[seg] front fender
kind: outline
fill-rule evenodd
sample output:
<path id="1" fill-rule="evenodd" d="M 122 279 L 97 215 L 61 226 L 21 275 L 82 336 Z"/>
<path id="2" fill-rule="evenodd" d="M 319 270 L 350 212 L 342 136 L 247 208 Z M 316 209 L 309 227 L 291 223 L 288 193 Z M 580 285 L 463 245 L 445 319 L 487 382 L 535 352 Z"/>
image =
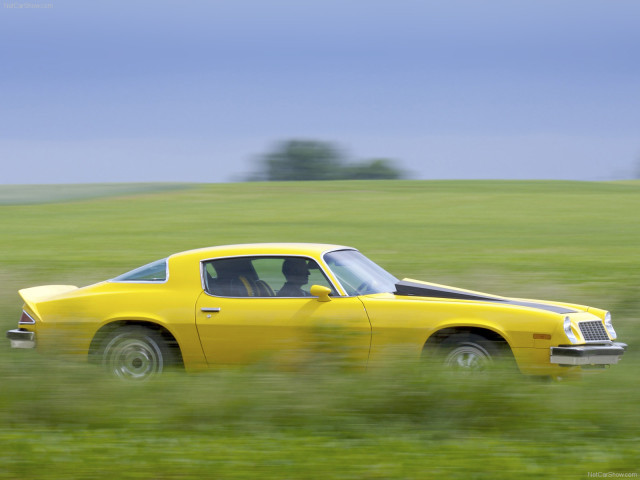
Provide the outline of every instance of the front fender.
<path id="1" fill-rule="evenodd" d="M 501 337 L 506 341 L 510 348 L 514 342 L 513 336 L 506 331 L 499 325 L 494 322 L 483 319 L 471 318 L 458 318 L 456 319 L 450 319 L 440 322 L 434 326 L 433 330 L 424 343 L 426 343 L 443 330 L 452 329 L 463 331 L 468 329 L 479 330 L 488 330 Z"/>

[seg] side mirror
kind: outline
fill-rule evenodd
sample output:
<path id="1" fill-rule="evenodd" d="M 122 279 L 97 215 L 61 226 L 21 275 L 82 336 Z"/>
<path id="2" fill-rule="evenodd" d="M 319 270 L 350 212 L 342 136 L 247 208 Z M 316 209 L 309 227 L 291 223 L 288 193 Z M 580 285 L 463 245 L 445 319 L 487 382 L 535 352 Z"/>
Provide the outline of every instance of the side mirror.
<path id="1" fill-rule="evenodd" d="M 310 292 L 312 296 L 319 297 L 316 299 L 320 302 L 327 302 L 331 300 L 329 296 L 332 290 L 324 286 L 318 285 L 312 285 L 310 288 Z"/>

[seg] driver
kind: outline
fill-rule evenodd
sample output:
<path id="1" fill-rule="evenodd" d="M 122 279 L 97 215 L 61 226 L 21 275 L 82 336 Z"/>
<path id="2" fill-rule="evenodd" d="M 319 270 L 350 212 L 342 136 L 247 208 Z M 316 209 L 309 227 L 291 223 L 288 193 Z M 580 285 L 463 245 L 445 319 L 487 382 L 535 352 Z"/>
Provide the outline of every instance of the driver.
<path id="1" fill-rule="evenodd" d="M 310 293 L 303 291 L 301 287 L 308 283 L 308 278 L 310 274 L 306 259 L 300 258 L 288 258 L 283 263 L 282 268 L 282 272 L 285 277 L 286 281 L 277 294 L 278 297 L 299 297 L 310 296 Z"/>

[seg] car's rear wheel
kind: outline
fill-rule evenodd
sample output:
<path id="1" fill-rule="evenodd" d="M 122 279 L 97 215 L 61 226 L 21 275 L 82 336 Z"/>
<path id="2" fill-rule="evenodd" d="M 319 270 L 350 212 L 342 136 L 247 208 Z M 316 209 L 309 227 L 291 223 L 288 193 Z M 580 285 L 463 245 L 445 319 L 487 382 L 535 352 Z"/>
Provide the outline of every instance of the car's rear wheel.
<path id="1" fill-rule="evenodd" d="M 121 379 L 137 381 L 144 381 L 158 375 L 174 362 L 171 350 L 161 335 L 155 331 L 147 328 L 136 326 L 129 326 L 118 329 L 106 340 L 102 355 L 102 363 L 109 373 Z"/>
<path id="2" fill-rule="evenodd" d="M 488 369 L 499 355 L 500 351 L 494 343 L 478 335 L 472 334 L 457 334 L 449 337 L 442 342 L 439 348 L 444 366 L 450 370 L 462 372 L 480 372 Z"/>

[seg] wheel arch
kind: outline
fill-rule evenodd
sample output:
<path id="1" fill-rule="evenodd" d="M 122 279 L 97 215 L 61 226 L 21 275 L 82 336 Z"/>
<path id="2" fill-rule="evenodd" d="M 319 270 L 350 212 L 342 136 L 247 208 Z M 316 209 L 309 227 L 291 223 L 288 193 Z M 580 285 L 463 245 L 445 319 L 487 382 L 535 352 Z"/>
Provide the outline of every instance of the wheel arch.
<path id="1" fill-rule="evenodd" d="M 149 329 L 159 334 L 166 342 L 168 347 L 174 352 L 176 360 L 180 366 L 184 366 L 184 362 L 180 345 L 175 335 L 165 326 L 159 323 L 146 319 L 118 319 L 105 324 L 96 331 L 91 341 L 88 353 L 89 362 L 99 362 L 101 353 L 105 346 L 105 341 L 116 331 L 122 328 L 132 326 L 137 326 Z"/>
<path id="2" fill-rule="evenodd" d="M 485 326 L 474 326 L 460 325 L 458 326 L 448 326 L 437 330 L 428 337 L 423 346 L 422 354 L 427 355 L 438 350 L 439 346 L 447 339 L 454 335 L 477 335 L 493 343 L 504 353 L 513 356 L 512 348 L 508 341 L 502 333 L 498 331 Z"/>

